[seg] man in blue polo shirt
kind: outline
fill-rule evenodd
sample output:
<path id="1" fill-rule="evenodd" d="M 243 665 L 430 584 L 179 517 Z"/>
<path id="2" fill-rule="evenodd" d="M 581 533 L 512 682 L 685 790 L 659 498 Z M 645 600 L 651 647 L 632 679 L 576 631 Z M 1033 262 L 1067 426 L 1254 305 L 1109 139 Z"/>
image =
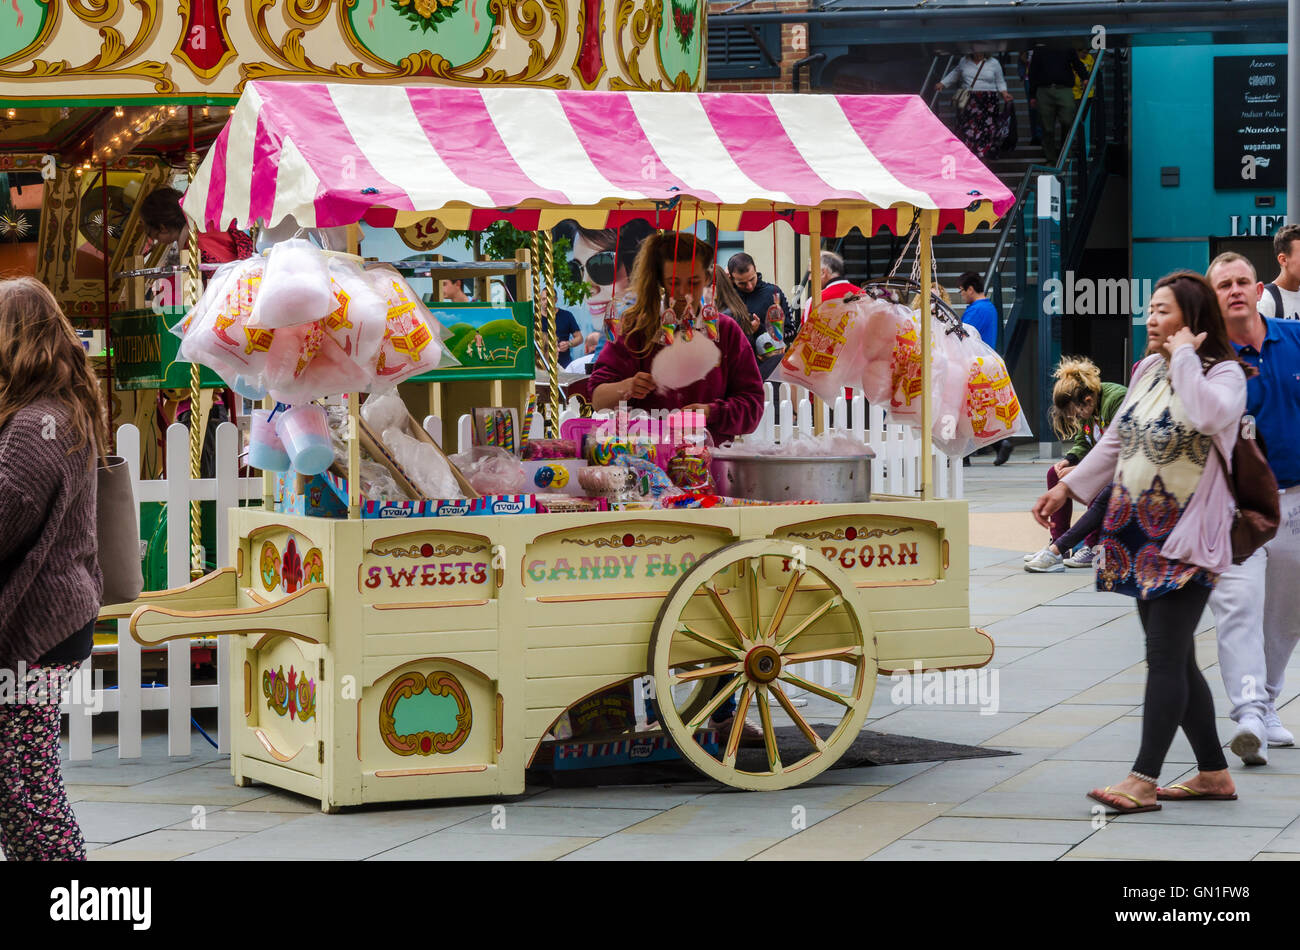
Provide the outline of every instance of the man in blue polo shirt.
<path id="1" fill-rule="evenodd" d="M 1229 748 L 1247 764 L 1267 764 L 1268 746 L 1293 746 L 1295 737 L 1281 723 L 1274 704 L 1283 687 L 1285 668 L 1300 637 L 1300 452 L 1292 435 L 1300 412 L 1300 326 L 1296 322 L 1263 318 L 1257 310 L 1263 288 L 1250 261 L 1231 251 L 1215 258 L 1206 274 L 1219 299 L 1230 338 L 1241 359 L 1258 369 L 1259 375 L 1248 380 L 1247 411 L 1280 488 L 1280 524 L 1277 536 L 1248 559 L 1220 576 L 1209 604 L 1216 618 L 1221 672 L 1237 729 Z"/>

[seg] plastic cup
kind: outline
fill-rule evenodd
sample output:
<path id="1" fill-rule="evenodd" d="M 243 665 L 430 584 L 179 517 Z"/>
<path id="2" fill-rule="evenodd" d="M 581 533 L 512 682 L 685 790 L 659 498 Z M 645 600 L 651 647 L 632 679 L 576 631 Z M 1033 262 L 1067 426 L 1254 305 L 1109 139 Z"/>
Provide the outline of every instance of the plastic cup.
<path id="1" fill-rule="evenodd" d="M 241 375 L 236 377 L 230 387 L 239 395 L 251 400 L 260 400 L 266 397 L 267 390 L 258 385 L 256 381 L 252 380 L 247 377 Z"/>
<path id="2" fill-rule="evenodd" d="M 258 410 L 253 412 L 250 418 L 250 439 L 248 455 L 248 462 L 250 466 L 266 471 L 279 472 L 288 470 L 290 466 L 290 459 L 276 430 L 276 423 L 269 420 L 269 410 Z"/>
<path id="3" fill-rule="evenodd" d="M 330 437 L 327 412 L 321 407 L 311 403 L 291 408 L 277 416 L 276 430 L 295 471 L 307 476 L 323 474 L 333 462 L 335 457 Z"/>

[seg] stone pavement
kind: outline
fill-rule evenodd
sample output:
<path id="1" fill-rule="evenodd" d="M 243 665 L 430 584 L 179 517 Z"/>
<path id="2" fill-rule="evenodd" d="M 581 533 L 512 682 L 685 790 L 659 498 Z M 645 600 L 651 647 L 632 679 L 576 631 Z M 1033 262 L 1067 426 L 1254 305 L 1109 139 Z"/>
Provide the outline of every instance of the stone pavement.
<path id="1" fill-rule="evenodd" d="M 1286 860 L 1300 858 L 1300 749 L 1271 749 L 1268 767 L 1246 769 L 1231 755 L 1240 802 L 1167 805 L 1162 811 L 1095 822 L 1085 791 L 1123 778 L 1138 748 L 1144 670 L 1141 632 L 1131 599 L 1094 591 L 1090 571 L 1031 576 L 1022 570 L 1021 554 L 1040 545 L 1044 536 L 1024 512 L 1043 488 L 1046 464 L 1032 460 L 1026 447 L 1006 466 L 995 469 L 985 456 L 966 472 L 972 523 L 972 620 L 996 640 L 997 712 L 970 705 L 893 704 L 890 679 L 879 679 L 867 727 L 881 731 L 1013 750 L 1013 756 L 828 771 L 804 786 L 777 793 L 740 793 L 713 784 L 567 789 L 530 788 L 518 798 L 362 808 L 326 816 L 313 801 L 262 786 L 233 787 L 227 762 L 197 737 L 189 759 L 167 760 L 165 736 L 146 738 L 144 759 L 120 764 L 111 739 L 98 741 L 92 763 L 65 765 L 66 782 L 94 860 L 407 859 L 760 859 L 978 860 L 1172 859 Z M 1221 713 L 1227 709 L 1217 667 L 1212 617 L 1207 609 L 1196 648 Z M 1191 750 L 1180 732 L 1161 778 L 1168 784 L 1194 771 Z M 1290 729 L 1300 732 L 1299 671 L 1294 665 L 1279 713 Z M 1228 740 L 1231 722 L 1219 719 L 1220 738 Z"/>

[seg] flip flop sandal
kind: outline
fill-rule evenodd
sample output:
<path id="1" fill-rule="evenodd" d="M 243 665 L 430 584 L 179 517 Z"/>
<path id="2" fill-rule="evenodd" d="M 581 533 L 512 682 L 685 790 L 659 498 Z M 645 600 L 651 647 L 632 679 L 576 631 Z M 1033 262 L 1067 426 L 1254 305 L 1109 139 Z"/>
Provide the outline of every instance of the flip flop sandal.
<path id="1" fill-rule="evenodd" d="M 1178 784 L 1163 788 L 1157 788 L 1157 799 L 1164 801 L 1236 801 L 1238 798 L 1237 794 L 1206 793 L 1195 790 L 1184 784 Z M 1165 794 L 1169 790 L 1178 790 L 1187 794 L 1176 796 Z"/>
<path id="2" fill-rule="evenodd" d="M 1095 792 L 1089 792 L 1087 797 L 1102 804 L 1113 814 L 1135 814 L 1162 810 L 1162 806 L 1157 804 L 1144 805 L 1134 796 L 1108 786 L 1101 790 L 1103 794 L 1110 794 L 1128 799 L 1135 804 L 1131 807 L 1120 807 L 1105 799 Z"/>

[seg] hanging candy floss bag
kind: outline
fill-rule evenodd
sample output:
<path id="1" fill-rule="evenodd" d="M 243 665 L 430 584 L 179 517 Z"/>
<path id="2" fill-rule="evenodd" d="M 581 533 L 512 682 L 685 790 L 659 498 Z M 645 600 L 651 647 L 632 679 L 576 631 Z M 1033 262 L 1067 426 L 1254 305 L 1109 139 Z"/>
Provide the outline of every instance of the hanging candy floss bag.
<path id="1" fill-rule="evenodd" d="M 262 288 L 248 322 L 250 326 L 271 329 L 303 325 L 322 319 L 333 307 L 326 256 L 313 244 L 305 239 L 295 238 L 274 245 L 267 256 Z"/>
<path id="2" fill-rule="evenodd" d="M 943 326 L 936 321 L 934 328 L 933 346 L 942 350 L 944 356 L 943 367 L 938 379 L 933 405 L 934 413 L 931 432 L 934 445 L 947 455 L 958 457 L 966 456 L 976 448 L 970 418 L 966 410 L 969 370 L 974 354 L 969 346 L 976 338 L 962 329 Z"/>
<path id="3" fill-rule="evenodd" d="M 877 355 L 864 366 L 863 388 L 868 400 L 885 408 L 890 422 L 917 426 L 921 424 L 923 383 L 920 324 L 916 314 L 892 304 L 871 323 L 873 332 L 878 325 L 885 340 L 893 333 L 888 375 L 884 375 L 884 357 Z M 931 328 L 932 340 L 929 383 L 935 396 L 939 394 L 947 359 L 943 347 L 938 344 L 944 328 L 940 321 L 934 321 Z M 880 344 L 881 340 L 874 340 L 873 348 Z"/>
<path id="4" fill-rule="evenodd" d="M 386 303 L 386 328 L 373 369 L 372 390 L 386 390 L 414 376 L 442 366 L 460 365 L 442 343 L 442 327 L 432 316 L 406 281 L 391 267 L 379 266 L 366 270 L 372 287 Z"/>
<path id="5" fill-rule="evenodd" d="M 249 327 L 248 320 L 260 291 L 265 264 L 259 257 L 236 262 L 220 287 L 215 277 L 194 312 L 177 326 L 183 336 L 177 359 L 208 366 L 239 391 L 263 389 L 267 357 L 273 338 L 273 330 Z M 211 305 L 204 306 L 211 293 Z M 242 378 L 243 386 L 234 385 Z"/>
<path id="6" fill-rule="evenodd" d="M 323 319 L 325 333 L 338 344 L 348 358 L 371 371 L 385 338 L 388 305 L 386 299 L 376 292 L 365 270 L 355 261 L 339 257 L 329 257 L 328 270 L 331 292 L 331 310 Z"/>
<path id="7" fill-rule="evenodd" d="M 974 447 L 979 448 L 1013 436 L 1030 436 L 1032 432 L 1015 392 L 1004 360 L 988 345 L 973 336 L 962 342 L 963 350 L 972 356 L 968 366 L 966 412 L 971 427 Z"/>
<path id="8" fill-rule="evenodd" d="M 806 388 L 830 402 L 842 394 L 845 387 L 857 386 L 861 378 L 866 340 L 866 325 L 861 298 L 847 297 L 825 302 L 813 308 L 770 379 Z"/>
<path id="9" fill-rule="evenodd" d="M 919 358 L 919 338 L 911 311 L 898 304 L 880 300 L 870 300 L 863 305 L 864 322 L 861 384 L 866 400 L 875 405 L 888 406 L 894 387 L 895 352 L 900 350 L 903 359 L 913 349 Z"/>
<path id="10" fill-rule="evenodd" d="M 342 258 L 329 258 L 328 277 L 333 308 L 324 318 L 311 323 L 277 330 L 268 357 L 266 376 L 267 387 L 276 400 L 292 404 L 326 396 L 367 389 L 373 382 L 374 365 L 386 331 L 387 302 L 375 292 L 365 273 L 355 262 Z"/>

